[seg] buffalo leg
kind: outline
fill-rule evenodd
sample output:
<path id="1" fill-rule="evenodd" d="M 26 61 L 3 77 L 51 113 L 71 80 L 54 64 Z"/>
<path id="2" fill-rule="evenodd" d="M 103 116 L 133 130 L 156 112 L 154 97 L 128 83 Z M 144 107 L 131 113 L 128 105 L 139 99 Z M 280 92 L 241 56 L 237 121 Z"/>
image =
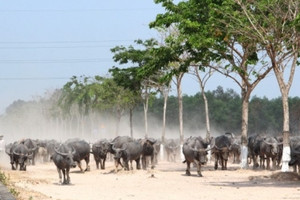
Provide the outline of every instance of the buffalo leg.
<path id="1" fill-rule="evenodd" d="M 270 158 L 268 157 L 266 158 L 267 164 L 267 170 L 270 170 Z"/>
<path id="2" fill-rule="evenodd" d="M 100 159 L 100 161 L 101 169 L 105 169 L 105 163 L 106 157 L 102 158 L 104 159 Z"/>
<path id="3" fill-rule="evenodd" d="M 276 170 L 276 157 L 273 157 L 272 160 L 272 170 Z"/>
<path id="4" fill-rule="evenodd" d="M 119 159 L 115 159 L 115 170 L 116 174 L 118 171 L 118 167 L 120 163 L 120 160 Z"/>
<path id="5" fill-rule="evenodd" d="M 86 164 L 86 168 L 85 171 L 90 171 L 89 160 L 89 154 L 85 159 Z"/>
<path id="6" fill-rule="evenodd" d="M 219 157 L 216 153 L 215 155 L 215 162 L 214 169 L 217 170 L 218 169 L 218 165 Z"/>
<path id="7" fill-rule="evenodd" d="M 224 160 L 224 170 L 227 170 L 227 160 Z"/>
<path id="8" fill-rule="evenodd" d="M 136 162 L 136 167 L 138 170 L 141 169 L 140 158 L 139 158 L 135 160 Z"/>
<path id="9" fill-rule="evenodd" d="M 151 158 L 151 169 L 154 169 L 155 168 L 154 159 L 154 155 L 152 155 Z"/>
<path id="10" fill-rule="evenodd" d="M 265 169 L 265 161 L 264 156 L 260 156 L 260 167 L 263 169 Z"/>
<path id="11" fill-rule="evenodd" d="M 70 178 L 69 173 L 70 169 L 68 167 L 66 170 L 67 181 L 66 182 L 68 185 L 70 182 Z"/>
<path id="12" fill-rule="evenodd" d="M 132 161 L 131 159 L 130 162 L 130 170 L 133 170 Z"/>
<path id="13" fill-rule="evenodd" d="M 81 161 L 77 162 L 78 167 L 79 167 L 81 172 L 83 172 L 82 165 L 81 167 L 81 162 L 79 162 Z"/>
<path id="14" fill-rule="evenodd" d="M 106 155 L 103 160 L 103 169 L 105 169 Z"/>
<path id="15" fill-rule="evenodd" d="M 201 170 L 201 166 L 200 162 L 196 161 L 194 161 L 196 166 L 197 166 L 197 172 L 199 177 L 202 177 Z"/>
<path id="16" fill-rule="evenodd" d="M 99 169 L 99 161 L 101 165 L 101 159 L 97 159 L 99 158 L 95 159 L 96 164 L 96 168 Z M 101 167 L 102 169 L 102 164 Z"/>
<path id="17" fill-rule="evenodd" d="M 146 160 L 146 156 L 142 156 L 142 166 L 145 171 L 147 166 Z"/>
<path id="18" fill-rule="evenodd" d="M 227 169 L 225 167 L 225 161 L 221 156 L 221 160 L 220 158 L 221 162 L 222 170 L 223 170 Z"/>
<path id="19" fill-rule="evenodd" d="M 257 155 L 253 155 L 253 169 L 256 169 L 258 166 L 258 160 L 257 162 L 258 156 Z"/>
<path id="20" fill-rule="evenodd" d="M 188 161 L 186 161 L 187 165 L 186 171 L 186 175 L 189 176 L 191 175 L 190 170 L 190 162 Z"/>
<path id="21" fill-rule="evenodd" d="M 122 160 L 124 161 L 124 169 L 128 171 L 129 171 L 129 160 L 127 159 Z"/>
<path id="22" fill-rule="evenodd" d="M 59 183 L 62 183 L 62 174 L 60 169 L 58 167 L 57 170 L 59 177 Z"/>
<path id="23" fill-rule="evenodd" d="M 12 170 L 16 170 L 16 167 L 14 166 L 14 162 L 11 162 Z"/>
<path id="24" fill-rule="evenodd" d="M 66 175 L 66 170 L 64 169 L 62 169 L 63 177 L 63 184 L 67 184 Z"/>

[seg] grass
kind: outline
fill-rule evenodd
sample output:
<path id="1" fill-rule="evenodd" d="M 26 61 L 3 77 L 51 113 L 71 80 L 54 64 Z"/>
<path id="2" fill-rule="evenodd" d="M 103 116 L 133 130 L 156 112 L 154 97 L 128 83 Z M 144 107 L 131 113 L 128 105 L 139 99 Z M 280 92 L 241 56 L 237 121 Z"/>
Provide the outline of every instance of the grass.
<path id="1" fill-rule="evenodd" d="M 17 198 L 19 195 L 19 193 L 9 181 L 9 177 L 5 175 L 5 174 L 0 168 L 0 182 L 7 187 L 8 187 L 9 190 L 12 195 Z"/>

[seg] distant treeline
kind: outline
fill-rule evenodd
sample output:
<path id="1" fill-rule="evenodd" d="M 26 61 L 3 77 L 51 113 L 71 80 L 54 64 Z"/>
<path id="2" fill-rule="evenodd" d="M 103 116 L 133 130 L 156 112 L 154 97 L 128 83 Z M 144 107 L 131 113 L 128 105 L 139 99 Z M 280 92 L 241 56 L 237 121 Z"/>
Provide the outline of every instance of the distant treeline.
<path id="1" fill-rule="evenodd" d="M 216 130 L 220 132 L 229 131 L 239 134 L 241 129 L 241 96 L 231 89 L 224 90 L 220 85 L 216 90 L 206 92 L 209 106 L 209 111 L 211 126 Z M 248 135 L 256 133 L 271 134 L 281 134 L 282 130 L 283 120 L 282 102 L 280 97 L 273 99 L 269 99 L 265 97 L 262 98 L 255 96 L 250 99 Z M 191 130 L 205 129 L 205 115 L 203 98 L 200 92 L 194 95 L 184 95 L 183 100 L 183 106 L 184 128 Z M 300 134 L 300 97 L 289 98 L 290 110 L 290 126 L 292 134 Z M 167 126 L 178 127 L 178 101 L 176 96 L 170 96 L 168 100 L 167 113 Z M 149 115 L 153 115 L 157 119 L 162 120 L 163 98 L 154 98 L 149 108 Z M 142 104 L 137 110 L 139 112 L 143 112 Z"/>
<path id="2" fill-rule="evenodd" d="M 68 115 L 62 112 L 57 105 L 55 93 L 49 96 L 41 98 L 37 100 L 26 101 L 20 100 L 14 102 L 6 109 L 6 113 L 0 116 L 0 123 L 1 131 L 5 134 L 11 134 L 12 138 L 29 137 L 37 138 L 37 134 L 43 133 L 43 138 L 58 138 L 83 137 L 97 138 L 102 137 L 100 129 L 104 127 L 107 134 L 103 137 L 115 137 L 115 131 L 114 115 L 107 110 L 100 113 L 98 111 L 90 112 L 89 115 L 81 115 L 75 106 Z M 241 99 L 240 95 L 231 89 L 224 90 L 220 85 L 216 90 L 206 92 L 209 106 L 209 113 L 212 130 L 212 135 L 222 133 L 229 131 L 239 134 L 241 129 Z M 282 104 L 280 97 L 274 99 L 262 98 L 254 96 L 250 101 L 248 135 L 259 133 L 276 135 L 281 134 L 283 121 Z M 205 135 L 205 116 L 204 105 L 201 93 L 193 95 L 183 95 L 183 117 L 185 134 L 194 133 L 199 133 L 200 129 Z M 157 136 L 161 135 L 163 112 L 163 98 L 158 96 L 154 96 L 150 99 L 148 112 L 149 120 L 149 136 L 153 135 Z M 172 137 L 178 137 L 178 100 L 176 96 L 168 97 L 166 129 L 171 130 Z M 289 98 L 290 108 L 290 126 L 292 135 L 300 134 L 300 97 Z M 135 134 L 143 135 L 144 117 L 143 106 L 142 103 L 135 107 L 133 115 L 133 126 L 136 132 Z M 125 128 L 121 128 L 121 134 L 129 134 L 129 129 L 128 110 L 125 111 L 121 120 Z M 93 132 L 97 133 L 96 137 L 93 137 Z"/>

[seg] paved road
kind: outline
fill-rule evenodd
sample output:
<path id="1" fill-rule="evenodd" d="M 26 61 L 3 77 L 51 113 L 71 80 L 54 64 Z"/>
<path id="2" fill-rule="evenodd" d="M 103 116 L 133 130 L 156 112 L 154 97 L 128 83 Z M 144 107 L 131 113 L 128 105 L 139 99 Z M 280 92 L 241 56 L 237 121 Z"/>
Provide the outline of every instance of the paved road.
<path id="1" fill-rule="evenodd" d="M 16 200 L 16 199 L 3 184 L 0 182 L 0 200 Z"/>

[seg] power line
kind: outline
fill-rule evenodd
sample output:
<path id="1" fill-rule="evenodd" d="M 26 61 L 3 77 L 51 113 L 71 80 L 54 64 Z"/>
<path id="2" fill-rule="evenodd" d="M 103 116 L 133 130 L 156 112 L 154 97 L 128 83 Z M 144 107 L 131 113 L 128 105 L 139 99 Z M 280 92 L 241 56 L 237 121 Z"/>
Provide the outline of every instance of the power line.
<path id="1" fill-rule="evenodd" d="M 101 46 L 97 45 L 95 46 L 39 46 L 33 47 L 35 46 L 19 47 L 7 47 L 9 46 L 1 47 L 0 45 L 0 49 L 65 49 L 82 48 L 111 48 L 115 47 L 115 45 L 105 46 Z M 128 46 L 126 45 L 121 45 L 124 46 Z M 133 44 L 132 46 L 134 46 Z"/>
<path id="2" fill-rule="evenodd" d="M 74 10 L 66 9 L 29 9 L 20 9 L 12 10 L 6 9 L 8 10 L 1 9 L 0 12 L 5 12 L 9 13 L 10 12 L 31 12 L 29 13 L 46 12 L 100 12 L 98 11 L 105 12 L 114 12 L 119 11 L 123 12 L 128 11 L 148 11 L 159 10 L 156 8 L 103 8 L 101 9 L 72 9 Z"/>
<path id="3" fill-rule="evenodd" d="M 95 63 L 102 62 L 110 62 L 113 60 L 106 58 L 91 58 L 89 59 L 65 59 L 47 60 L 0 60 L 0 63 L 7 64 L 34 64 L 38 63 L 39 64 L 64 63 L 88 63 L 97 62 Z"/>
<path id="4" fill-rule="evenodd" d="M 72 77 L 12 77 L 6 78 L 0 77 L 0 81 L 8 81 L 23 80 L 68 80 Z"/>
<path id="5" fill-rule="evenodd" d="M 59 43 L 64 44 L 68 44 L 72 43 L 74 44 L 91 43 L 99 43 L 116 42 L 132 42 L 136 39 L 129 39 L 119 40 L 115 39 L 117 40 L 96 40 L 78 41 L 10 41 L 12 42 L 4 41 L 0 41 L 0 44 L 57 44 Z"/>

